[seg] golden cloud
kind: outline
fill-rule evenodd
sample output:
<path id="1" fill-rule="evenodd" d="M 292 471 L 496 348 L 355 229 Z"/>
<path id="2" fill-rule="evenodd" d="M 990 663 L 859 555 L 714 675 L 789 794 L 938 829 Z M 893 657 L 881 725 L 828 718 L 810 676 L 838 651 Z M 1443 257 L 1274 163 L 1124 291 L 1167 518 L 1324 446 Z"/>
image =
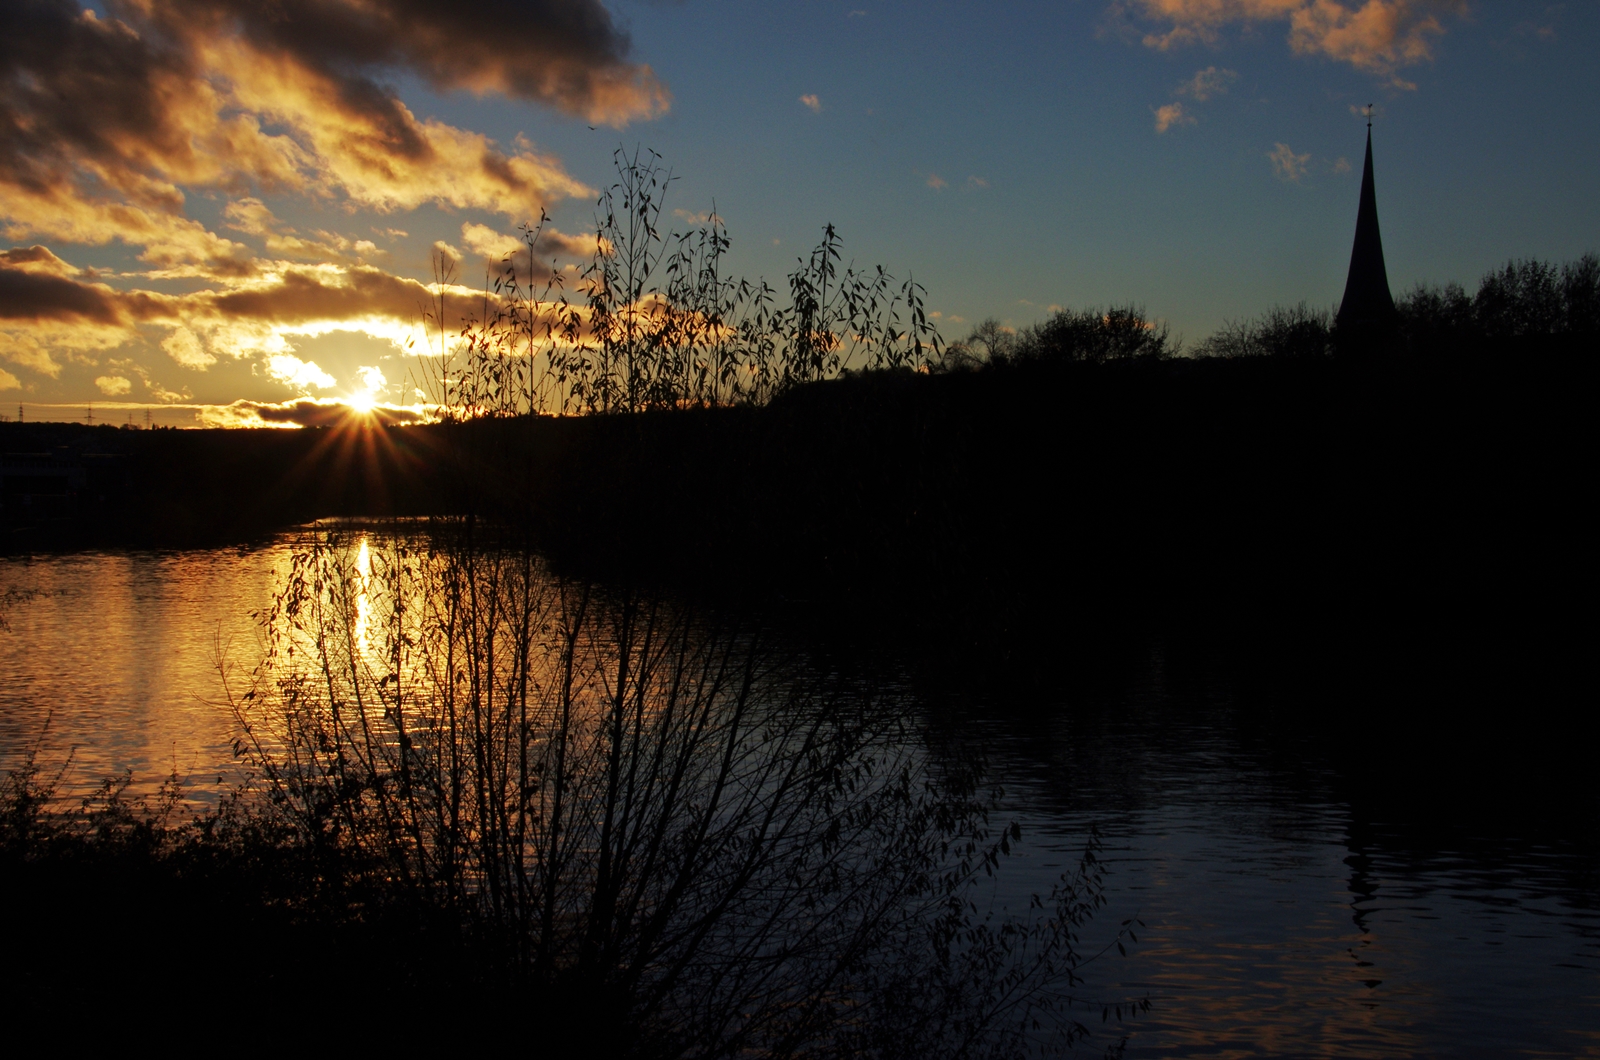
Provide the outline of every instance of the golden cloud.
<path id="1" fill-rule="evenodd" d="M 1233 23 L 1289 22 L 1289 45 L 1296 54 L 1320 55 L 1390 79 L 1396 86 L 1413 87 L 1394 76 L 1398 68 L 1432 60 L 1430 39 L 1445 32 L 1441 15 L 1466 13 L 1466 0 L 1214 0 L 1132 0 L 1116 6 L 1118 11 L 1131 9 L 1145 20 L 1167 27 L 1144 35 L 1144 45 L 1161 50 L 1198 43 L 1217 44 L 1225 27 Z"/>
<path id="2" fill-rule="evenodd" d="M 236 358 L 262 356 L 275 376 L 296 379 L 299 386 L 314 378 L 284 364 L 274 368 L 269 358 L 294 354 L 289 336 L 315 336 L 337 331 L 363 332 L 420 354 L 428 349 L 422 330 L 423 315 L 443 303 L 445 332 L 455 335 L 466 325 L 500 309 L 498 296 L 458 285 L 425 284 L 369 266 L 266 264 L 256 277 L 234 285 L 177 295 L 145 290 L 121 290 L 107 284 L 0 263 L 0 354 L 8 361 L 55 378 L 62 368 L 51 352 L 110 350 L 138 338 L 142 327 L 170 328 L 159 345 L 181 366 L 204 370 L 224 354 Z M 45 260 L 34 248 L 23 248 L 25 256 Z"/>
<path id="3" fill-rule="evenodd" d="M 267 366 L 268 374 L 279 381 L 302 391 L 308 391 L 313 388 L 326 389 L 336 385 L 336 379 L 322 369 L 314 362 L 305 361 L 291 354 L 284 353 L 272 356 L 268 359 Z"/>
<path id="4" fill-rule="evenodd" d="M 162 347 L 180 366 L 202 370 L 216 363 L 217 358 L 203 347 L 199 339 L 187 327 L 179 326 L 161 343 Z"/>

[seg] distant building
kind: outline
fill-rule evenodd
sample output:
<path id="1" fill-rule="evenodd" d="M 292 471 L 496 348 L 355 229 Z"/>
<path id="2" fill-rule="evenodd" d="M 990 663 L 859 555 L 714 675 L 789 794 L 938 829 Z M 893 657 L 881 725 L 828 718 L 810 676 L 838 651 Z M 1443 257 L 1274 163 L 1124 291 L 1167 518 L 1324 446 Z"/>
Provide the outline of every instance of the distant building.
<path id="1" fill-rule="evenodd" d="M 1371 121 L 1369 116 L 1363 174 L 1355 235 L 1346 286 L 1336 319 L 1336 326 L 1341 330 L 1370 330 L 1393 324 L 1397 314 L 1388 282 L 1381 240 L 1375 195 L 1371 129 Z"/>

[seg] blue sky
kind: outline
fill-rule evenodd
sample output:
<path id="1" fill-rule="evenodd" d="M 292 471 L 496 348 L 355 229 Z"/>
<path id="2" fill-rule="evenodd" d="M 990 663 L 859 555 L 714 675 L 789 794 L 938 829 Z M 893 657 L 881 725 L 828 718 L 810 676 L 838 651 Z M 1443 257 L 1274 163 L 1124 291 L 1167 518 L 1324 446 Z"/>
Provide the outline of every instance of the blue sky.
<path id="1" fill-rule="evenodd" d="M 403 192 L 362 185 L 311 125 L 274 124 L 272 108 L 203 64 L 195 68 L 230 92 L 218 114 L 262 113 L 261 129 L 310 146 L 298 186 L 267 180 L 253 161 L 221 175 L 166 161 L 125 163 L 183 189 L 182 217 L 236 246 L 231 272 L 195 263 L 211 251 L 169 251 L 159 263 L 135 236 L 94 243 L 49 222 L 0 182 L 12 251 L 43 245 L 62 265 L 15 264 L 126 299 L 144 290 L 165 296 L 164 308 L 108 309 L 94 340 L 75 343 L 62 320 L 0 319 L 0 403 L 107 401 L 185 406 L 343 396 L 379 366 L 385 400 L 404 401 L 399 288 L 373 309 L 352 296 L 303 332 L 286 316 L 248 342 L 221 315 L 256 303 L 222 293 L 260 292 L 316 265 L 327 283 L 347 291 L 358 262 L 369 284 L 426 282 L 436 239 L 463 253 L 462 275 L 482 271 L 465 231 L 508 233 L 544 205 L 558 230 L 576 239 L 594 223 L 591 191 L 609 182 L 614 149 L 655 149 L 678 174 L 669 205 L 692 215 L 716 207 L 733 236 L 736 269 L 777 281 L 833 222 L 854 259 L 918 277 L 950 340 L 987 315 L 1021 327 L 1060 307 L 1134 301 L 1193 344 L 1224 322 L 1285 302 L 1332 306 L 1342 290 L 1355 214 L 1365 124 L 1358 107 L 1374 102 L 1378 195 L 1389 273 L 1397 294 L 1417 281 L 1472 283 L 1508 258 L 1571 259 L 1600 247 L 1600 121 L 1600 6 L 1410 0 L 1083 0 L 1049 3 L 615 2 L 588 67 L 612 79 L 585 94 L 529 80 L 556 59 L 532 5 L 443 74 L 426 59 L 327 58 L 307 45 L 233 31 L 255 59 L 287 55 L 313 78 L 353 70 L 425 122 L 493 139 L 507 155 L 543 160 L 524 217 L 505 195 L 432 189 L 478 179 L 444 166 L 414 172 Z M 156 39 L 133 3 L 99 12 Z M 259 203 L 271 223 L 243 224 L 240 201 Z M 301 239 L 291 251 L 264 242 L 271 227 Z M 344 241 L 319 261 L 313 230 Z M 483 56 L 499 48 L 526 58 L 523 68 Z M 192 325 L 178 300 L 209 298 Z M 229 0 L 183 0 L 206 11 L 229 11 Z M 81 195 L 117 194 L 82 179 Z M 290 356 L 318 371 L 280 370 Z M 184 326 L 196 345 L 171 339 Z"/>

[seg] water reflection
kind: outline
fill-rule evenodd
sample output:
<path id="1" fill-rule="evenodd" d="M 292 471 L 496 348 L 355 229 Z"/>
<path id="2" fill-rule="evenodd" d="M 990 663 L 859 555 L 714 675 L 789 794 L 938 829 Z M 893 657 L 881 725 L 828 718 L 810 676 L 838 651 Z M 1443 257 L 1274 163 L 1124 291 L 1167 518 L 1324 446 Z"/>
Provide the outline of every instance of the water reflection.
<path id="1" fill-rule="evenodd" d="M 215 793 L 218 778 L 233 775 L 233 721 L 222 701 L 221 665 L 247 669 L 259 646 L 255 613 L 267 607 L 288 560 L 287 543 L 262 549 L 169 553 L 114 553 L 0 560 L 0 589 L 36 590 L 38 596 L 10 608 L 8 632 L 0 632 L 0 761 L 9 767 L 24 749 L 41 740 L 45 760 L 74 759 L 65 790 L 87 793 L 104 777 L 132 769 L 138 790 L 148 790 L 156 778 L 177 771 L 201 798 Z"/>
<path id="2" fill-rule="evenodd" d="M 1100 969 L 1106 991 L 1148 991 L 1159 1002 L 1131 1035 L 1128 1056 L 1389 1055 L 1592 1055 L 1600 1028 L 1600 922 L 1593 885 L 1597 859 L 1583 837 L 1525 839 L 1504 831 L 1476 834 L 1468 820 L 1450 834 L 1420 833 L 1402 817 L 1385 821 L 1358 814 L 1339 794 L 1345 783 L 1337 767 L 1312 752 L 1291 753 L 1246 737 L 1230 699 L 1214 685 L 1174 681 L 1156 655 L 1139 679 L 1118 692 L 1079 700 L 1069 711 L 1014 704 L 952 705 L 934 714 L 939 725 L 981 732 L 1036 843 L 1008 884 L 1020 892 L 1062 863 L 1092 821 L 1106 831 L 1114 892 L 1108 919 L 1139 914 L 1149 927 L 1129 959 Z"/>
<path id="3" fill-rule="evenodd" d="M 364 658 L 370 656 L 371 648 L 369 634 L 372 616 L 372 603 L 370 594 L 372 570 L 370 549 L 367 534 L 361 534 L 356 556 L 353 581 L 355 604 L 354 634 L 359 655 Z"/>
<path id="4" fill-rule="evenodd" d="M 1126 688 L 1036 710 L 1019 704 L 955 702 L 929 706 L 928 725 L 985 745 L 1028 840 L 1001 880 L 1002 897 L 1019 898 L 1070 865 L 1091 823 L 1106 836 L 1112 894 L 1106 924 L 1137 913 L 1149 926 L 1130 956 L 1090 968 L 1091 985 L 1108 994 L 1149 992 L 1158 1006 L 1133 1029 L 1129 1056 L 1385 1055 L 1595 1055 L 1600 1049 L 1600 913 L 1596 909 L 1596 859 L 1581 837 L 1523 838 L 1464 827 L 1440 838 L 1350 803 L 1338 765 L 1248 738 L 1226 693 L 1210 682 L 1179 679 L 1158 653 Z M 58 753 L 77 747 L 73 782 L 82 789 L 128 767 L 146 779 L 177 769 L 212 786 L 233 769 L 233 720 L 223 701 L 217 658 L 243 668 L 260 650 L 257 621 L 291 567 L 291 540 L 264 549 L 173 554 L 108 554 L 0 561 L 0 586 L 40 592 L 10 612 L 11 633 L 0 633 L 0 756 L 12 763 L 55 711 L 46 747 Z M 420 623 L 425 613 L 380 590 L 395 539 L 369 531 L 354 537 L 344 585 L 354 614 L 354 656 L 383 678 L 398 614 Z"/>

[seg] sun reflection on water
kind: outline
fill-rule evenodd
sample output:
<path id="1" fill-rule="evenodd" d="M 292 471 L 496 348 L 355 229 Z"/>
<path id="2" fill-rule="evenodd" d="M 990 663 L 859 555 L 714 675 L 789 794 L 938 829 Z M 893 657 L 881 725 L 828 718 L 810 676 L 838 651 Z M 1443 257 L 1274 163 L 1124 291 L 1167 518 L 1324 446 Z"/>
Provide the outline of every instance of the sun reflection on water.
<path id="1" fill-rule="evenodd" d="M 372 570 L 370 549 L 367 536 L 363 535 L 359 543 L 355 566 L 356 611 L 354 632 L 358 653 L 364 657 L 370 652 L 369 635 L 370 631 L 372 606 L 369 592 Z"/>

